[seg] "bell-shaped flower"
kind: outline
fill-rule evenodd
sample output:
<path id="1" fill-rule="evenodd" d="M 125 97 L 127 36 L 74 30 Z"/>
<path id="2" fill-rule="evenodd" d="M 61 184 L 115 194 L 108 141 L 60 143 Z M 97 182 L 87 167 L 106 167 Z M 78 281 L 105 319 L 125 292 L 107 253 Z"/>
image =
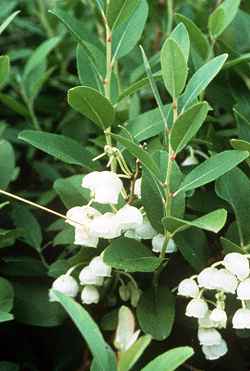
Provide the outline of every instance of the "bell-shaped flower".
<path id="1" fill-rule="evenodd" d="M 91 173 L 90 173 L 84 177 L 82 183 L 82 187 L 90 189 L 93 195 L 96 202 L 103 204 L 118 204 L 119 195 L 123 187 L 122 181 L 120 179 L 117 174 L 109 171 L 104 171 L 100 172 L 96 171 Z"/>
<path id="2" fill-rule="evenodd" d="M 227 344 L 224 339 L 221 339 L 221 341 L 219 344 L 210 346 L 204 345 L 202 346 L 202 350 L 207 360 L 215 360 L 225 355 L 228 351 L 228 349 Z"/>
<path id="3" fill-rule="evenodd" d="M 134 193 L 140 200 L 141 198 L 141 188 L 142 178 L 137 179 L 135 182 L 134 189 Z"/>
<path id="4" fill-rule="evenodd" d="M 98 303 L 100 299 L 100 295 L 98 289 L 94 286 L 88 285 L 90 286 L 85 286 L 82 291 L 81 296 L 81 300 L 83 304 L 87 304 L 88 305 L 93 304 L 97 304 Z"/>
<path id="5" fill-rule="evenodd" d="M 149 239 L 153 239 L 153 237 L 157 235 L 157 233 L 150 223 L 147 218 L 144 218 L 142 224 L 139 224 L 132 229 L 126 231 L 124 235 L 126 237 L 138 240 L 142 240 L 141 239 L 145 240 Z"/>
<path id="6" fill-rule="evenodd" d="M 217 269 L 212 267 L 208 267 L 208 268 L 203 269 L 198 276 L 197 280 L 200 287 L 208 289 L 215 289 L 216 280 L 215 279 L 215 275 L 216 275 L 218 271 Z"/>
<path id="7" fill-rule="evenodd" d="M 220 344 L 220 343 L 222 339 L 221 334 L 214 328 L 199 328 L 198 331 L 198 339 L 201 345 L 211 346 Z"/>
<path id="8" fill-rule="evenodd" d="M 77 281 L 71 276 L 66 274 L 60 276 L 53 282 L 52 287 L 52 289 L 54 289 L 68 296 L 72 297 L 76 297 L 77 294 L 79 289 Z"/>
<path id="9" fill-rule="evenodd" d="M 121 227 L 119 222 L 117 219 L 116 214 L 110 213 L 112 212 L 108 212 L 104 214 L 95 218 L 92 222 L 90 226 L 91 233 L 98 236 L 100 238 L 107 239 L 111 239 L 119 237 L 121 234 Z"/>
<path id="10" fill-rule="evenodd" d="M 94 272 L 96 276 L 101 277 L 111 277 L 111 272 L 112 268 L 104 262 L 102 257 L 101 255 L 92 259 L 89 265 L 89 268 Z"/>
<path id="11" fill-rule="evenodd" d="M 164 235 L 160 234 L 158 234 L 152 238 L 152 251 L 158 253 L 160 253 L 162 250 L 164 245 L 165 239 Z M 169 254 L 173 253 L 177 251 L 176 245 L 173 239 L 168 240 L 168 244 L 166 249 L 166 253 L 170 253 Z"/>
<path id="12" fill-rule="evenodd" d="M 232 320 L 233 326 L 233 328 L 238 329 L 250 329 L 250 309 L 244 308 L 239 308 L 235 313 Z"/>
<path id="13" fill-rule="evenodd" d="M 179 286 L 178 287 L 178 295 L 194 298 L 198 297 L 199 293 L 199 288 L 197 284 L 194 279 L 187 278 L 180 282 Z"/>
<path id="14" fill-rule="evenodd" d="M 225 256 L 223 262 L 227 270 L 234 274 L 239 278 L 237 279 L 243 280 L 247 278 L 249 276 L 250 272 L 249 262 L 248 258 L 244 255 L 239 253 L 233 252 L 235 253 L 230 253 Z"/>
<path id="15" fill-rule="evenodd" d="M 227 316 L 226 311 L 220 308 L 216 308 L 214 309 L 213 309 L 210 315 L 210 319 L 215 325 L 215 327 L 220 328 L 225 328 L 226 326 L 227 320 Z"/>
<path id="16" fill-rule="evenodd" d="M 199 318 L 198 321 L 199 327 L 206 328 L 212 328 L 216 327 L 216 324 L 212 321 L 210 317 L 212 312 L 209 309 L 206 314 L 203 318 Z"/>
<path id="17" fill-rule="evenodd" d="M 183 162 L 181 164 L 183 167 L 192 166 L 199 164 L 199 162 L 197 158 L 193 154 L 188 156 L 187 156 Z"/>
<path id="18" fill-rule="evenodd" d="M 186 308 L 186 316 L 190 317 L 199 318 L 203 318 L 205 317 L 208 310 L 208 306 L 205 300 L 204 300 L 200 298 L 193 298 L 188 304 Z"/>
<path id="19" fill-rule="evenodd" d="M 125 352 L 126 351 L 134 344 L 138 337 L 140 332 L 140 330 L 135 331 L 135 322 L 134 317 L 132 312 L 128 307 L 124 306 L 122 306 L 119 311 L 118 318 L 118 325 L 116 331 L 114 342 L 115 347 L 121 352 Z"/>
<path id="20" fill-rule="evenodd" d="M 82 269 L 79 275 L 79 278 L 81 285 L 91 285 L 102 286 L 104 279 L 104 277 L 98 276 L 96 274 L 91 268 L 90 266 L 86 266 L 86 267 Z"/>
<path id="21" fill-rule="evenodd" d="M 250 300 L 250 278 L 248 278 L 246 279 L 240 283 L 237 289 L 237 298 L 241 300 Z"/>
<path id="22" fill-rule="evenodd" d="M 135 207 L 127 204 L 121 208 L 116 214 L 116 218 L 118 223 L 119 223 L 121 230 L 124 231 L 135 228 L 139 225 L 143 225 L 143 217 L 141 211 Z"/>
<path id="23" fill-rule="evenodd" d="M 238 285 L 238 281 L 235 275 L 230 272 L 226 269 L 219 269 L 214 277 L 216 282 L 215 283 L 215 288 L 218 290 L 224 291 L 225 292 L 234 294 Z"/>
<path id="24" fill-rule="evenodd" d="M 99 240 L 99 238 L 95 235 L 89 231 L 87 231 L 83 228 L 80 228 L 76 227 L 75 230 L 75 235 L 74 244 L 76 245 L 90 247 L 97 247 Z"/>

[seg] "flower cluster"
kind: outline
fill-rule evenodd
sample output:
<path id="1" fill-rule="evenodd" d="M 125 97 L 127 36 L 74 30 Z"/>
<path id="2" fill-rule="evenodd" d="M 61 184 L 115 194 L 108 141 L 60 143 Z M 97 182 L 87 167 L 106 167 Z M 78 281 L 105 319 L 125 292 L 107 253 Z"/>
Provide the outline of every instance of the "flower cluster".
<path id="1" fill-rule="evenodd" d="M 198 319 L 198 338 L 205 356 L 209 360 L 214 360 L 226 354 L 227 352 L 227 344 L 223 339 L 218 329 L 226 328 L 227 322 L 227 315 L 225 308 L 226 294 L 237 294 L 237 299 L 241 301 L 241 307 L 235 313 L 232 320 L 233 329 L 250 329 L 250 309 L 248 309 L 246 301 L 250 299 L 250 269 L 248 256 L 238 253 L 229 253 L 224 257 L 223 261 L 216 263 L 210 267 L 204 269 L 199 275 L 183 280 L 179 285 L 178 290 L 178 294 L 186 297 L 192 298 L 186 308 L 186 315 L 190 317 L 194 317 Z M 206 299 L 205 293 L 213 289 L 215 301 Z"/>
<path id="2" fill-rule="evenodd" d="M 109 266 L 103 261 L 102 256 L 97 256 L 91 260 L 88 266 L 84 267 L 80 272 L 79 277 L 80 285 L 84 286 L 81 293 L 81 300 L 83 304 L 97 304 L 100 298 L 100 294 L 97 287 L 102 286 L 104 282 L 105 277 L 111 277 L 111 267 Z M 54 289 L 65 294 L 66 295 L 72 297 L 76 297 L 79 291 L 79 286 L 75 278 L 71 277 L 71 273 L 74 268 L 69 270 L 69 272 L 59 277 L 53 282 L 52 289 Z M 53 300 L 53 296 L 49 297 Z"/>

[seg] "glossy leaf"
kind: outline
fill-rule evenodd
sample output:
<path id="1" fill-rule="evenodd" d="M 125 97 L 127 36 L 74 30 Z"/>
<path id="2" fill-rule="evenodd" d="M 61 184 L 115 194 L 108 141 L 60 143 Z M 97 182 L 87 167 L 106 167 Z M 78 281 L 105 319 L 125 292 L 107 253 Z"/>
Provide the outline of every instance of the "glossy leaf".
<path id="1" fill-rule="evenodd" d="M 92 121 L 102 129 L 104 130 L 112 125 L 114 121 L 115 115 L 114 109 L 110 101 L 97 91 L 95 89 L 85 86 L 80 86 L 73 88 L 68 91 L 68 102 L 71 107 L 75 110 L 88 118 Z"/>
<path id="2" fill-rule="evenodd" d="M 183 23 L 179 23 L 171 33 L 169 37 L 169 38 L 173 39 L 177 43 L 180 48 L 182 52 L 185 57 L 186 61 L 188 61 L 190 50 L 190 41 L 188 32 L 184 24 Z"/>
<path id="3" fill-rule="evenodd" d="M 104 254 L 104 261 L 109 265 L 116 269 L 120 269 L 124 270 L 128 272 L 152 272 L 157 269 L 161 262 L 159 258 L 155 257 L 151 250 L 146 247 L 141 243 L 135 240 L 127 238 L 123 237 L 116 239 L 105 249 Z"/>
<path id="4" fill-rule="evenodd" d="M 137 7 L 140 1 L 138 0 L 110 0 L 108 4 L 107 13 L 107 18 L 110 28 L 114 29 L 127 20 L 133 13 Z"/>
<path id="5" fill-rule="evenodd" d="M 14 19 L 20 12 L 21 11 L 17 11 L 13 13 L 6 19 L 4 21 L 0 26 L 0 36 L 2 33 Z"/>
<path id="6" fill-rule="evenodd" d="M 214 11 L 210 16 L 209 19 L 208 28 L 209 26 L 209 31 L 212 37 L 215 38 L 219 37 L 222 33 L 229 25 L 233 20 L 236 15 L 237 11 L 238 11 L 241 0 L 224 0 Z"/>
<path id="7" fill-rule="evenodd" d="M 118 365 L 118 371 L 129 371 L 141 356 L 145 350 L 149 345 L 151 341 L 151 336 L 147 335 L 140 337 L 127 351 L 120 354 L 120 357 Z"/>

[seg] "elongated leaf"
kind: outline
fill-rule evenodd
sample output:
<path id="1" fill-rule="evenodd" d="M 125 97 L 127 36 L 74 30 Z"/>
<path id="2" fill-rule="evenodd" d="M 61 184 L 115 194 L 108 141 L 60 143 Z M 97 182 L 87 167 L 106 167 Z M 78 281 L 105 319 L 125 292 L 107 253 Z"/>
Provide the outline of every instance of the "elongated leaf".
<path id="1" fill-rule="evenodd" d="M 163 78 L 166 88 L 170 94 L 173 98 L 179 96 L 184 88 L 186 81 L 188 72 L 187 63 L 184 55 L 181 49 L 176 42 L 172 38 L 168 38 L 165 42 L 162 48 L 161 53 L 161 65 Z"/>
<path id="2" fill-rule="evenodd" d="M 68 95 L 68 102 L 71 107 L 82 114 L 87 117 L 102 129 L 104 130 L 112 125 L 114 121 L 115 115 L 114 109 L 110 101 L 94 89 L 86 86 L 79 86 L 69 90 Z"/>
<path id="3" fill-rule="evenodd" d="M 89 198 L 89 194 L 88 190 L 81 187 L 81 184 L 83 177 L 82 175 L 75 175 L 68 178 L 60 178 L 55 181 L 53 187 L 63 202 L 67 209 L 88 203 Z"/>
<path id="4" fill-rule="evenodd" d="M 52 290 L 53 298 L 55 298 L 64 308 L 66 310 L 86 341 L 95 360 L 98 364 L 100 371 L 109 371 L 110 369 L 109 359 L 107 349 L 109 348 L 102 335 L 98 327 L 94 321 L 83 307 L 71 298 L 57 291 Z"/>
<path id="5" fill-rule="evenodd" d="M 226 62 L 223 68 L 224 70 L 229 69 L 233 67 L 237 66 L 244 63 L 248 63 L 250 60 L 250 53 L 245 53 L 239 57 L 228 61 L 229 62 Z"/>
<path id="6" fill-rule="evenodd" d="M 138 158 L 141 162 L 151 173 L 154 176 L 158 179 L 160 179 L 160 173 L 158 168 L 155 162 L 148 153 L 139 146 L 135 144 L 129 140 L 123 137 L 118 135 L 112 134 L 112 138 L 113 137 L 125 147 L 134 157 Z"/>
<path id="7" fill-rule="evenodd" d="M 19 135 L 19 139 L 20 139 L 32 145 L 36 148 L 45 152 L 64 162 L 68 164 L 78 165 L 90 170 L 98 169 L 97 163 L 92 162 L 91 156 L 89 152 L 82 146 L 77 142 L 69 138 L 62 135 L 53 134 L 42 132 L 29 130 L 25 130 Z"/>
<path id="8" fill-rule="evenodd" d="M 193 106 L 178 117 L 171 131 L 170 140 L 171 145 L 173 150 L 178 153 L 183 149 L 196 134 L 202 125 L 206 118 L 209 108 L 208 102 L 203 102 L 197 104 Z"/>
<path id="9" fill-rule="evenodd" d="M 238 11 L 241 0 L 224 0 L 223 3 L 218 6 L 210 16 L 209 19 L 208 25 L 210 34 L 211 34 L 213 38 L 215 38 L 219 37 L 222 33 L 229 25 L 233 20 L 236 15 L 237 11 Z"/>
<path id="10" fill-rule="evenodd" d="M 170 38 L 174 40 L 175 40 L 182 52 L 185 57 L 186 61 L 188 61 L 190 50 L 190 41 L 188 32 L 184 24 L 183 23 L 179 23 L 171 33 L 169 37 Z"/>
<path id="11" fill-rule="evenodd" d="M 13 177 L 15 169 L 15 156 L 13 148 L 11 144 L 5 140 L 0 140 L 0 188 L 4 189 L 7 188 Z"/>
<path id="12" fill-rule="evenodd" d="M 51 51 L 57 46 L 61 39 L 60 37 L 54 37 L 50 39 L 49 39 L 41 44 L 34 52 L 31 56 L 27 63 L 26 63 L 24 71 L 24 78 L 25 78 L 38 66 L 43 62 Z"/>
<path id="13" fill-rule="evenodd" d="M 0 311 L 0 323 L 12 320 L 14 319 L 14 317 L 11 313 L 5 312 L 1 310 Z M 1 361 L 0 363 L 0 368 L 1 366 Z M 12 370 L 13 369 L 9 370 L 12 371 Z"/>
<path id="14" fill-rule="evenodd" d="M 26 118 L 30 116 L 29 113 L 29 112 L 25 106 L 21 103 L 15 100 L 12 96 L 1 93 L 0 94 L 0 101 L 9 108 L 15 112 L 21 115 Z"/>
<path id="15" fill-rule="evenodd" d="M 206 89 L 206 88 L 222 68 L 228 56 L 227 54 L 223 54 L 214 58 L 201 67 L 192 77 L 188 83 L 180 101 L 180 105 L 182 108 L 182 112 L 185 111 L 188 106 L 192 104 L 202 91 Z"/>
<path id="16" fill-rule="evenodd" d="M 156 258 L 152 252 L 140 242 L 127 238 L 122 237 L 115 240 L 105 249 L 104 254 L 104 261 L 109 265 L 117 269 L 122 269 L 129 272 L 151 272 L 155 271 L 162 261 L 158 258 Z"/>
<path id="17" fill-rule="evenodd" d="M 157 357 L 152 361 L 145 367 L 141 370 L 144 371 L 171 371 L 175 370 L 194 354 L 193 348 L 189 347 L 179 347 L 174 349 L 173 349 L 166 352 Z"/>
<path id="18" fill-rule="evenodd" d="M 216 185 L 216 191 L 217 195 L 230 204 L 234 212 L 236 220 L 239 236 L 242 245 L 250 244 L 250 232 L 248 227 L 249 223 L 250 197 L 250 182 L 248 178 L 240 169 L 236 168 L 234 169 L 217 180 Z"/>
<path id="19" fill-rule="evenodd" d="M 112 43 L 113 51 L 113 58 L 118 59 L 127 55 L 135 46 L 140 39 L 143 32 L 148 15 L 149 8 L 146 0 L 142 0 L 134 13 L 127 21 L 127 22 L 122 24 L 115 29 L 113 33 Z"/>
<path id="20" fill-rule="evenodd" d="M 17 11 L 13 13 L 0 25 L 0 36 L 1 34 L 8 26 L 12 21 L 20 12 L 21 11 Z"/>
<path id="21" fill-rule="evenodd" d="M 10 282 L 4 278 L 0 277 L 0 311 L 3 312 L 10 312 L 13 306 L 14 295 L 14 291 L 12 286 Z"/>
<path id="22" fill-rule="evenodd" d="M 140 326 L 144 332 L 151 335 L 154 339 L 159 340 L 164 340 L 170 335 L 174 321 L 175 313 L 175 304 L 174 297 L 166 286 L 164 287 L 159 287 L 156 289 L 152 288 L 144 292 L 141 297 L 139 303 L 137 307 L 137 316 Z"/>
<path id="23" fill-rule="evenodd" d="M 166 228 L 171 234 L 175 234 L 191 227 L 194 227 L 216 233 L 220 231 L 224 227 L 227 217 L 227 211 L 224 209 L 219 209 L 201 217 L 193 220 L 192 221 L 179 219 L 174 217 L 167 217 L 163 218 L 163 222 Z"/>
<path id="24" fill-rule="evenodd" d="M 146 335 L 141 337 L 126 351 L 127 352 L 121 353 L 118 365 L 118 371 L 129 371 L 137 361 L 143 353 L 146 348 L 147 348 L 151 341 L 151 337 L 150 335 Z"/>
<path id="25" fill-rule="evenodd" d="M 9 57 L 7 56 L 0 56 L 0 86 L 5 83 L 5 82 L 8 78 L 10 68 L 10 64 Z"/>
<path id="26" fill-rule="evenodd" d="M 186 191 L 194 189 L 211 182 L 233 169 L 235 167 L 249 156 L 249 153 L 245 151 L 229 150 L 217 154 L 208 159 L 198 166 L 187 175 L 184 179 L 179 188 L 175 193 L 176 194 L 182 191 Z"/>
<path id="27" fill-rule="evenodd" d="M 109 3 L 107 10 L 107 18 L 110 28 L 114 29 L 127 20 L 133 13 L 137 7 L 140 1 L 141 0 L 110 0 Z"/>

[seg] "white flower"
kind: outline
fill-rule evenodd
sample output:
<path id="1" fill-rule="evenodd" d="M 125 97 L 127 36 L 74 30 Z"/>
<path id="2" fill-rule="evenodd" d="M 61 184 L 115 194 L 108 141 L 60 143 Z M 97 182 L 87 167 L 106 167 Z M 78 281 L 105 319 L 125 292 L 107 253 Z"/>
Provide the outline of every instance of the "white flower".
<path id="1" fill-rule="evenodd" d="M 150 223 L 147 219 L 148 218 L 144 218 L 143 223 L 141 224 L 136 225 L 135 228 L 132 229 L 125 232 L 124 236 L 130 238 L 136 239 L 138 240 L 145 239 L 145 240 L 149 239 L 153 239 L 153 237 L 157 235 L 157 233 Z"/>
<path id="2" fill-rule="evenodd" d="M 137 179 L 135 182 L 134 189 L 134 193 L 140 200 L 141 198 L 141 188 L 142 178 Z"/>
<path id="3" fill-rule="evenodd" d="M 238 253 L 230 253 L 225 256 L 223 261 L 226 268 L 228 270 L 232 273 L 236 275 L 240 280 L 244 280 L 245 279 L 249 276 L 250 272 L 249 262 L 246 256 L 242 254 Z"/>
<path id="4" fill-rule="evenodd" d="M 108 239 L 112 239 L 120 236 L 121 234 L 121 228 L 119 222 L 116 217 L 116 214 L 115 214 L 108 212 L 103 215 L 96 217 L 92 222 L 90 227 L 92 234 L 94 234 L 101 238 Z"/>
<path id="5" fill-rule="evenodd" d="M 215 324 L 215 327 L 225 328 L 226 326 L 227 320 L 227 316 L 226 311 L 220 308 L 216 308 L 211 312 L 210 316 L 210 320 Z"/>
<path id="6" fill-rule="evenodd" d="M 181 296 L 196 298 L 199 294 L 199 288 L 196 282 L 192 279 L 188 278 L 189 279 L 183 279 L 185 280 L 181 281 L 178 287 L 178 295 L 183 295 Z"/>
<path id="7" fill-rule="evenodd" d="M 215 276 L 218 270 L 217 269 L 212 267 L 208 267 L 201 271 L 197 278 L 199 286 L 208 289 L 215 289 Z"/>
<path id="8" fill-rule="evenodd" d="M 220 343 L 216 345 L 208 346 L 204 345 L 203 347 L 202 345 L 202 350 L 207 360 L 215 360 L 223 356 L 227 353 L 228 349 L 227 344 L 223 338 Z"/>
<path id="9" fill-rule="evenodd" d="M 222 269 L 218 270 L 215 276 L 215 287 L 217 290 L 221 290 L 228 293 L 235 293 L 236 289 L 238 285 L 238 281 L 235 275 L 234 275 L 226 269 Z"/>
<path id="10" fill-rule="evenodd" d="M 205 300 L 198 298 L 194 298 L 196 299 L 192 299 L 188 304 L 186 308 L 186 316 L 191 317 L 199 318 L 203 318 L 205 317 L 208 310 L 208 306 Z"/>
<path id="11" fill-rule="evenodd" d="M 88 266 L 86 266 L 86 267 L 82 269 L 79 275 L 79 278 L 81 285 L 93 285 L 100 286 L 103 284 L 104 278 L 96 275 L 94 271 Z"/>
<path id="12" fill-rule="evenodd" d="M 134 317 L 132 312 L 128 307 L 124 306 L 122 306 L 119 311 L 118 318 L 118 324 L 115 336 L 114 343 L 115 346 L 119 351 L 124 352 L 126 351 L 132 346 L 139 336 L 140 330 L 135 331 L 135 322 Z"/>
<path id="13" fill-rule="evenodd" d="M 189 155 L 181 164 L 183 166 L 190 166 L 199 164 L 199 162 L 197 158 L 193 155 Z"/>
<path id="14" fill-rule="evenodd" d="M 199 328 L 198 331 L 198 338 L 201 345 L 211 346 L 212 345 L 219 345 L 222 339 L 221 335 L 216 329 L 212 328 Z"/>
<path id="15" fill-rule="evenodd" d="M 89 266 L 90 269 L 94 272 L 96 276 L 101 277 L 110 277 L 112 268 L 104 262 L 102 256 L 98 256 L 94 258 L 93 258 L 90 263 Z"/>
<path id="16" fill-rule="evenodd" d="M 89 305 L 90 304 L 96 304 L 99 302 L 100 296 L 98 289 L 94 286 L 92 286 L 88 285 L 90 286 L 85 286 L 82 291 L 81 296 L 82 303 L 85 304 Z"/>
<path id="17" fill-rule="evenodd" d="M 121 208 L 116 214 L 116 217 L 119 224 L 122 230 L 125 231 L 131 229 L 136 228 L 136 226 L 144 224 L 143 223 L 143 217 L 141 211 L 135 207 L 127 204 Z"/>
<path id="18" fill-rule="evenodd" d="M 157 234 L 157 235 L 153 237 L 152 242 L 152 251 L 158 253 L 160 253 L 162 250 L 164 245 L 165 239 L 164 235 L 160 234 Z M 176 246 L 174 240 L 170 239 L 169 241 L 166 249 L 166 253 L 172 253 L 177 251 Z"/>
<path id="19" fill-rule="evenodd" d="M 241 300 L 250 300 L 250 278 L 248 278 L 240 283 L 237 289 L 237 298 Z"/>
<path id="20" fill-rule="evenodd" d="M 71 276 L 66 274 L 60 276 L 53 282 L 52 287 L 52 289 L 54 289 L 66 295 L 71 297 L 75 297 L 77 294 L 79 289 L 77 281 Z"/>
<path id="21" fill-rule="evenodd" d="M 95 209 L 91 207 L 87 206 L 81 207 L 74 207 L 68 210 L 66 217 L 68 218 L 65 222 L 75 227 L 75 237 L 74 244 L 83 246 L 94 247 L 98 246 L 98 236 L 90 231 L 90 224 L 94 218 L 101 215 L 101 213 Z"/>
<path id="22" fill-rule="evenodd" d="M 203 318 L 199 318 L 198 321 L 199 327 L 208 328 L 212 328 L 216 327 L 216 324 L 212 321 L 210 317 L 211 313 L 211 312 L 209 309 L 206 314 Z"/>
<path id="23" fill-rule="evenodd" d="M 117 204 L 118 202 L 119 195 L 122 189 L 123 185 L 118 175 L 112 172 L 108 171 L 104 171 L 100 172 L 97 171 L 90 173 L 84 177 L 82 183 L 82 187 L 90 189 L 94 196 L 94 200 L 99 203 L 104 204 L 110 203 L 111 204 Z"/>
<path id="24" fill-rule="evenodd" d="M 250 329 L 250 309 L 242 308 L 240 309 L 238 309 L 235 313 L 232 320 L 233 326 L 233 328 L 238 329 Z"/>

